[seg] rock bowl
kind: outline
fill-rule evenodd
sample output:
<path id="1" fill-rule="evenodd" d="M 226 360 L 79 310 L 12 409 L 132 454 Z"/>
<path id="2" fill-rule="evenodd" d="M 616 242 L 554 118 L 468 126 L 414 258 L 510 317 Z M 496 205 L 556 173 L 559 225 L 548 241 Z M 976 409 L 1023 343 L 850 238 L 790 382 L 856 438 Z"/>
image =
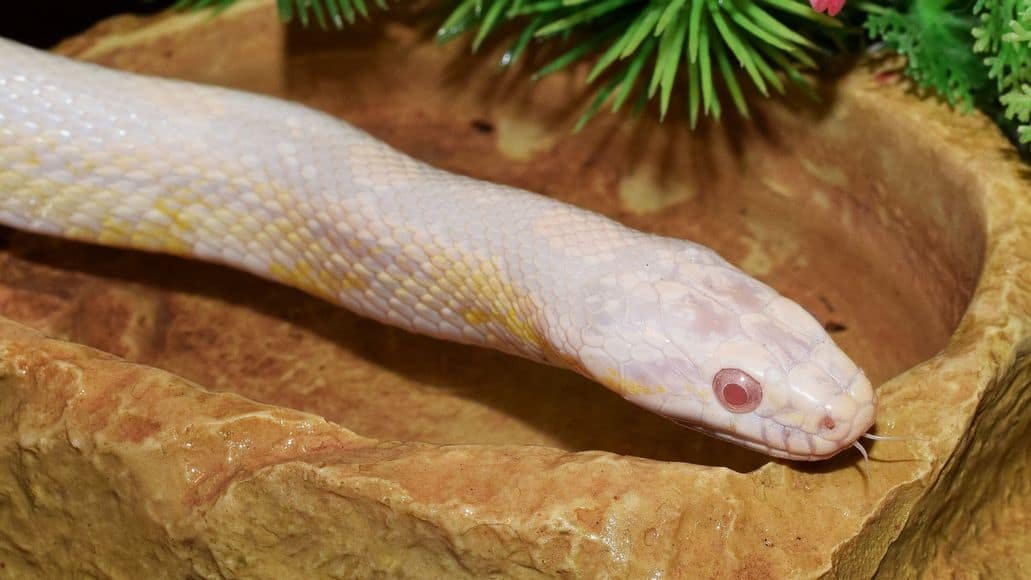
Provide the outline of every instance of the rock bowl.
<path id="1" fill-rule="evenodd" d="M 526 83 L 526 67 L 498 74 L 491 54 L 471 56 L 463 45 L 436 46 L 424 20 L 398 11 L 338 34 L 281 26 L 272 1 L 245 1 L 222 13 L 114 18 L 61 45 L 56 52 L 122 69 L 234 87 L 298 100 L 343 118 L 416 157 L 456 172 L 527 188 L 605 213 L 637 228 L 704 242 L 811 310 L 872 377 L 881 398 L 878 433 L 912 435 L 915 440 L 873 443 L 868 467 L 855 452 L 816 464 L 781 462 L 697 435 L 643 411 L 577 375 L 488 351 L 438 342 L 378 325 L 296 291 L 217 266 L 0 230 L 0 399 L 0 568 L 15 577 L 581 577 L 720 578 L 901 576 L 1026 571 L 1031 421 L 1031 176 L 989 121 L 916 97 L 893 71 L 864 62 L 819 86 L 820 99 L 753 100 L 751 121 L 732 117 L 690 132 L 683 120 L 604 115 L 574 135 L 584 69 Z"/>

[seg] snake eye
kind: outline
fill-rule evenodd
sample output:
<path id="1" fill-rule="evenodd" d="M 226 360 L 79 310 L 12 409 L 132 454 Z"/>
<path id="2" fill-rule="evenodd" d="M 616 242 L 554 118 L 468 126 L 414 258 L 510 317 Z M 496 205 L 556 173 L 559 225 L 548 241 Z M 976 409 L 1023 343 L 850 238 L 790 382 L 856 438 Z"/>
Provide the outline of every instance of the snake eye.
<path id="1" fill-rule="evenodd" d="M 729 368 L 720 370 L 713 379 L 713 390 L 720 403 L 729 411 L 735 413 L 747 413 L 757 408 L 762 399 L 762 388 L 759 382 L 740 369 Z"/>

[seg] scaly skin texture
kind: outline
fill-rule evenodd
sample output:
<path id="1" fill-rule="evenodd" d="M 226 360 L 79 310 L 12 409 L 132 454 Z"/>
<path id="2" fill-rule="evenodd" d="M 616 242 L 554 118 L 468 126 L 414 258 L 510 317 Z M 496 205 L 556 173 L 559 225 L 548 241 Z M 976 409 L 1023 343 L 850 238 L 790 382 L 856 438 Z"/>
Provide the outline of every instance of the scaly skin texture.
<path id="1" fill-rule="evenodd" d="M 534 194 L 443 172 L 403 155 L 359 130 L 309 108 L 256 95 L 123 73 L 75 62 L 0 40 L 0 222 L 20 229 L 102 244 L 180 255 L 229 265 L 296 287 L 379 321 L 439 338 L 490 347 L 578 371 L 644 407 L 683 424 L 778 457 L 808 460 L 826 458 L 853 444 L 874 422 L 876 403 L 870 382 L 806 311 L 698 244 L 633 231 L 608 218 Z M 759 397 L 744 412 L 717 395 L 713 380 L 722 369 L 739 369 L 755 380 Z"/>

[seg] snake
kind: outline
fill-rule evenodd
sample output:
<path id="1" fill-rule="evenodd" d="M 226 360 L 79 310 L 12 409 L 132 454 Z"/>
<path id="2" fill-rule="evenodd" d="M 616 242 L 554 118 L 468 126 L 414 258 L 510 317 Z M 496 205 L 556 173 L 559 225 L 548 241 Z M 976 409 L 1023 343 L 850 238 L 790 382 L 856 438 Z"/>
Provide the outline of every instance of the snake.
<path id="1" fill-rule="evenodd" d="M 224 265 L 296 288 L 365 317 L 431 337 L 494 349 L 580 373 L 641 407 L 684 426 L 776 458 L 805 461 L 826 459 L 859 443 L 875 423 L 878 402 L 871 381 L 806 309 L 697 242 L 634 230 L 606 216 L 540 194 L 447 172 L 415 159 L 329 114 L 275 97 L 110 69 L 0 39 L 0 223 L 23 231 L 120 248 L 175 255 Z"/>

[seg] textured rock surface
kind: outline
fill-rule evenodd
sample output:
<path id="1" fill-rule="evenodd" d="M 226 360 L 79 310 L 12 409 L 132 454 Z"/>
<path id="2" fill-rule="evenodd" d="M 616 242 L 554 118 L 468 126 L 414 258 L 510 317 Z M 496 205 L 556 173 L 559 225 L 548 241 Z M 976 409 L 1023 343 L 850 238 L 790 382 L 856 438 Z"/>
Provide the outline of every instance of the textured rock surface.
<path id="1" fill-rule="evenodd" d="M 528 86 L 511 75 L 491 76 L 489 59 L 469 59 L 455 46 L 443 50 L 402 16 L 340 35 L 280 28 L 271 2 L 245 2 L 215 20 L 201 14 L 113 20 L 61 46 L 63 53 L 112 66 L 283 95 L 339 115 L 418 157 L 452 170 L 533 189 L 602 211 L 640 228 L 702 240 L 803 303 L 822 319 L 881 387 L 880 431 L 918 435 L 921 442 L 874 444 L 868 476 L 853 455 L 815 466 L 781 463 L 689 433 L 635 408 L 577 376 L 485 351 L 444 344 L 381 327 L 293 291 L 218 267 L 74 244 L 0 229 L 0 316 L 0 341 L 0 574 L 15 577 L 306 577 L 317 575 L 684 577 L 1027 575 L 1031 398 L 1031 176 L 987 121 L 914 99 L 889 76 L 858 69 L 827 88 L 823 107 L 765 103 L 753 127 L 732 120 L 694 136 L 682 128 L 604 118 L 575 137 L 566 132 L 576 113 L 561 105 L 580 80 L 569 75 Z"/>

